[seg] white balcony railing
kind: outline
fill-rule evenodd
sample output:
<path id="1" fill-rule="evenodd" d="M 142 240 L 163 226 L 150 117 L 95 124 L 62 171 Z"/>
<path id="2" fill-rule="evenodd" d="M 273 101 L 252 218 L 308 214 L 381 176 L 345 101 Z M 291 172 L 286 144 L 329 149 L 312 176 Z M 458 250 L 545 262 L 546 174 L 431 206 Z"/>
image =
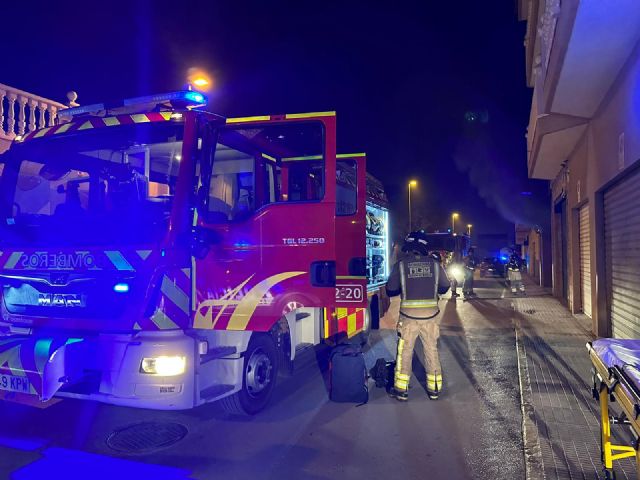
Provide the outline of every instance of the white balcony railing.
<path id="1" fill-rule="evenodd" d="M 67 108 L 64 104 L 50 100 L 0 83 L 0 139 L 11 140 L 18 135 L 23 135 L 34 130 L 54 125 L 59 110 Z"/>

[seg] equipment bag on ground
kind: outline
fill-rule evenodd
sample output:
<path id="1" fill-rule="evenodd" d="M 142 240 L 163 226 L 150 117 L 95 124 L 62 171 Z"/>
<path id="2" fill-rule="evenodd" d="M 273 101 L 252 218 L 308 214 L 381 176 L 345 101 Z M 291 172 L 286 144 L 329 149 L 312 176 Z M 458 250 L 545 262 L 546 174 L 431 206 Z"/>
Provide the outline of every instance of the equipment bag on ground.
<path id="1" fill-rule="evenodd" d="M 367 372 L 363 354 L 359 346 L 353 345 L 339 345 L 332 351 L 330 359 L 330 400 L 337 402 L 366 403 L 368 399 Z"/>
<path id="2" fill-rule="evenodd" d="M 374 366 L 370 371 L 370 375 L 373 379 L 377 388 L 386 388 L 387 390 L 393 386 L 394 380 L 394 376 L 395 362 L 388 361 L 384 358 L 378 358 Z"/>

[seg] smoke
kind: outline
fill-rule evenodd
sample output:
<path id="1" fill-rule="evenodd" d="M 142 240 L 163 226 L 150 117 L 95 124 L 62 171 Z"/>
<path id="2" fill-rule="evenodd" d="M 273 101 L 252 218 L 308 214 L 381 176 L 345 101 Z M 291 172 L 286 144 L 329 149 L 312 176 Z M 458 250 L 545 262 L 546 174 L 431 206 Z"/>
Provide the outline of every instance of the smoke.
<path id="1" fill-rule="evenodd" d="M 527 160 L 523 158 L 510 158 L 501 148 L 496 148 L 488 135 L 486 127 L 479 125 L 467 126 L 456 147 L 453 156 L 456 167 L 462 173 L 466 174 L 471 184 L 489 208 L 494 209 L 504 219 L 512 223 L 532 226 L 540 223 L 548 214 L 543 203 L 538 200 L 535 195 L 528 195 L 531 186 L 521 163 Z M 542 185 L 537 190 L 545 191 Z"/>

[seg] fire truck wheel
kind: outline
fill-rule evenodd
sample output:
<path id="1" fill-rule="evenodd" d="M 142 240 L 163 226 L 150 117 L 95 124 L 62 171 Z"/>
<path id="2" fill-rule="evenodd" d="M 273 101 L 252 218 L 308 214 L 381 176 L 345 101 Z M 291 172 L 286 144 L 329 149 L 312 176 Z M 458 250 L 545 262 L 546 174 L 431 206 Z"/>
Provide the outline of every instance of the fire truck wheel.
<path id="1" fill-rule="evenodd" d="M 278 374 L 278 356 L 275 344 L 271 336 L 265 334 L 252 337 L 244 357 L 242 389 L 233 395 L 220 400 L 223 407 L 228 413 L 239 415 L 253 415 L 264 409 L 271 398 Z"/>

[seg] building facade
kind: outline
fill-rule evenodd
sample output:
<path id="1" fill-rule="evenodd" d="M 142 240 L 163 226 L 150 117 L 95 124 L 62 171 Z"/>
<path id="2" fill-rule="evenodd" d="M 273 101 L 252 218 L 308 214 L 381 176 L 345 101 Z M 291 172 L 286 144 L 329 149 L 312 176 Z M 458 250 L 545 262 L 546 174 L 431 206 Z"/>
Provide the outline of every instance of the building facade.
<path id="1" fill-rule="evenodd" d="M 549 180 L 551 192 L 552 279 L 554 295 L 563 300 L 573 313 L 583 313 L 592 319 L 593 332 L 600 336 L 640 339 L 640 161 L 640 2 L 636 0 L 618 0 L 611 2 L 596 0 L 518 0 L 519 19 L 526 21 L 525 45 L 527 81 L 533 92 L 527 139 L 529 177 Z"/>

